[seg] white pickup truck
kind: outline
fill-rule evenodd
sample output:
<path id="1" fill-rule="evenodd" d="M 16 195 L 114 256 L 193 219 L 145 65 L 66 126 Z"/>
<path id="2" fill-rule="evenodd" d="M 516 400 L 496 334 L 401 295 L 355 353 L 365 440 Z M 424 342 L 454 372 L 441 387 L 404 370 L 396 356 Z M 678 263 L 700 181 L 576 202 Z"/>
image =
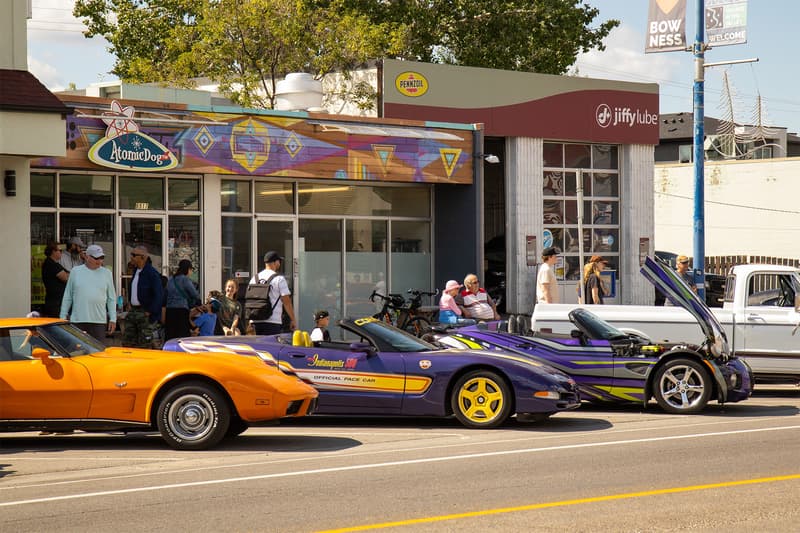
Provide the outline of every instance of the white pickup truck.
<path id="1" fill-rule="evenodd" d="M 710 309 L 725 329 L 732 353 L 746 360 L 753 372 L 757 383 L 776 382 L 800 384 L 800 331 L 795 335 L 800 319 L 800 270 L 786 266 L 753 264 L 733 266 L 727 278 L 723 307 Z M 588 305 L 587 309 L 623 331 L 638 334 L 654 341 L 662 340 L 696 342 L 702 340 L 704 335 L 694 317 L 683 308 L 674 306 Z M 567 314 L 579 304 L 536 304 L 531 321 L 531 330 L 568 334 L 572 326 Z"/>

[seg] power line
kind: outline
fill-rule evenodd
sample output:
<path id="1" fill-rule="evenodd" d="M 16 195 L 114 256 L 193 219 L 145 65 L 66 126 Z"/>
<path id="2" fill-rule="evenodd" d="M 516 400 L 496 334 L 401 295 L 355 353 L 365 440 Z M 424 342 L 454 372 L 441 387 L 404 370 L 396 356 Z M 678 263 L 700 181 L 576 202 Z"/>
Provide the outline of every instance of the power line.
<path id="1" fill-rule="evenodd" d="M 789 210 L 770 208 L 752 206 L 741 204 L 736 204 L 728 202 L 720 202 L 705 199 L 705 203 L 731 207 L 741 208 L 764 212 L 769 212 L 789 214 L 800 214 L 800 211 Z M 694 201 L 694 197 L 656 191 L 656 194 L 664 196 L 688 200 Z"/>

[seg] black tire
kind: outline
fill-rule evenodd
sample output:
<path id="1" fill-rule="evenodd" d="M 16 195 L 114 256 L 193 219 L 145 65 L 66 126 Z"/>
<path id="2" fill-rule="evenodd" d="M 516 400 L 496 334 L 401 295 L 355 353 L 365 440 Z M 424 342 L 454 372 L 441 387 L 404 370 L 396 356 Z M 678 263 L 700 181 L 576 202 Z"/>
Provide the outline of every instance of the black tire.
<path id="1" fill-rule="evenodd" d="M 178 450 L 201 450 L 211 448 L 220 442 L 225 436 L 231 420 L 231 411 L 225 398 L 211 386 L 200 382 L 189 382 L 169 390 L 160 402 L 157 413 L 157 425 L 162 436 L 169 446 Z"/>
<path id="2" fill-rule="evenodd" d="M 712 391 L 711 377 L 701 363 L 691 359 L 681 358 L 669 361 L 657 370 L 653 379 L 652 388 L 655 399 L 662 409 L 670 413 L 681 414 L 690 414 L 702 411 L 706 406 L 710 398 Z"/>
<path id="3" fill-rule="evenodd" d="M 455 416 L 465 427 L 486 429 L 496 427 L 504 423 L 512 413 L 513 401 L 511 390 L 503 378 L 494 372 L 487 370 L 476 370 L 467 373 L 458 379 L 452 391 L 451 398 L 451 407 Z"/>
<path id="4" fill-rule="evenodd" d="M 430 321 L 423 317 L 414 317 L 409 320 L 404 329 L 407 332 L 418 337 L 420 337 L 431 330 L 431 325 Z"/>
<path id="5" fill-rule="evenodd" d="M 249 424 L 237 417 L 231 419 L 225 438 L 233 438 L 243 433 L 249 428 Z"/>

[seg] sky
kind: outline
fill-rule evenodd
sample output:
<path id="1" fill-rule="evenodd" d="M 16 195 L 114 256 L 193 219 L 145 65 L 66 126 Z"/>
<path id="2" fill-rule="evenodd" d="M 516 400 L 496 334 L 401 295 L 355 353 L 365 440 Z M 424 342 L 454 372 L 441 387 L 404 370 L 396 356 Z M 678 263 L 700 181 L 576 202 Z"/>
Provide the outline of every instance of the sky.
<path id="1" fill-rule="evenodd" d="M 792 36 L 800 19 L 800 3 L 796 0 L 749 0 L 748 5 L 747 44 L 715 47 L 705 52 L 706 63 L 757 58 L 759 62 L 705 68 L 705 115 L 718 118 L 724 118 L 723 75 L 727 71 L 729 84 L 734 95 L 734 120 L 740 123 L 756 123 L 754 117 L 760 95 L 765 125 L 787 127 L 790 132 L 800 133 L 800 97 L 796 97 L 798 82 L 797 63 L 792 58 Z M 692 112 L 694 61 L 691 53 L 680 51 L 644 54 L 649 0 L 584 0 L 587 4 L 600 10 L 596 23 L 613 18 L 622 22 L 605 40 L 606 50 L 581 54 L 576 62 L 577 74 L 582 76 L 660 84 L 660 113 Z M 73 83 L 80 89 L 90 84 L 115 79 L 110 73 L 115 59 L 107 50 L 108 44 L 101 38 L 86 39 L 82 34 L 83 25 L 71 15 L 74 0 L 32 0 L 33 16 L 28 22 L 28 52 L 29 70 L 51 90 L 63 90 Z M 687 0 L 686 38 L 689 43 L 694 40 L 696 0 Z"/>

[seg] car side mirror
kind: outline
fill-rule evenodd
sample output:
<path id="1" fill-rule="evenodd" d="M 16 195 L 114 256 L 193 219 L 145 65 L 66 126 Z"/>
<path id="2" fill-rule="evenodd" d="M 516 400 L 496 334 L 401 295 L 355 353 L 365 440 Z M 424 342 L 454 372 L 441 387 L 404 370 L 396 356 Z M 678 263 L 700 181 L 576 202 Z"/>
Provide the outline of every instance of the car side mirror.
<path id="1" fill-rule="evenodd" d="M 349 345 L 350 352 L 358 352 L 365 353 L 369 357 L 374 356 L 376 352 L 370 343 L 364 342 L 354 342 Z"/>
<path id="2" fill-rule="evenodd" d="M 36 359 L 40 359 L 46 366 L 52 363 L 52 361 L 50 358 L 51 353 L 47 350 L 43 348 L 39 347 L 34 347 L 31 353 L 32 357 Z"/>

